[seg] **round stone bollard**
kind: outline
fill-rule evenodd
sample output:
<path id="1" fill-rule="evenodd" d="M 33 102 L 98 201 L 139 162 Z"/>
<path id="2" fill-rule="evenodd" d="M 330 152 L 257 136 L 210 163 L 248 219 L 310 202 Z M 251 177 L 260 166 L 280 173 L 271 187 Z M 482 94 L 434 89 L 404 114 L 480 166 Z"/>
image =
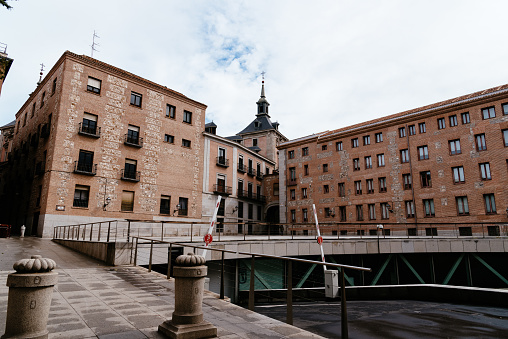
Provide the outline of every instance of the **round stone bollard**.
<path id="1" fill-rule="evenodd" d="M 47 322 L 53 291 L 53 286 L 58 282 L 58 273 L 50 271 L 56 267 L 56 263 L 50 259 L 43 258 L 39 255 L 35 255 L 28 259 L 23 259 L 16 262 L 13 266 L 17 273 L 8 274 L 7 285 L 9 288 L 5 334 L 0 338 L 26 338 L 37 339 L 48 338 Z"/>
<path id="2" fill-rule="evenodd" d="M 175 310 L 172 315 L 172 319 L 165 322 L 159 326 L 158 331 L 173 339 L 199 338 L 208 338 L 217 336 L 217 328 L 210 323 L 203 320 L 202 304 L 205 278 L 207 274 L 207 268 L 204 264 L 206 261 L 204 257 L 190 253 L 186 255 L 182 255 L 177 258 L 173 270 L 175 281 Z"/>

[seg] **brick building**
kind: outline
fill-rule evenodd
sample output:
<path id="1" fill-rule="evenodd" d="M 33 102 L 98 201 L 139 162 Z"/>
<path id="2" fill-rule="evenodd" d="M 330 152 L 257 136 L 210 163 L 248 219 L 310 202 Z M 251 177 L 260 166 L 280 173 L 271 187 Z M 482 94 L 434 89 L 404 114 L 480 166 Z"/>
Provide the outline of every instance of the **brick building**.
<path id="1" fill-rule="evenodd" d="M 6 77 L 13 62 L 13 59 L 9 58 L 7 52 L 7 45 L 0 43 L 0 95 L 1 93 L 2 87 Z"/>
<path id="2" fill-rule="evenodd" d="M 9 223 L 18 228 L 25 223 L 28 234 L 51 237 L 53 226 L 115 219 L 168 220 L 188 222 L 201 219 L 203 167 L 203 134 L 206 106 L 177 92 L 92 58 L 65 52 L 17 113 L 13 141 L 13 150 L 3 178 L 5 185 L 2 194 L 2 222 Z"/>
<path id="3" fill-rule="evenodd" d="M 313 222 L 312 204 L 316 204 L 319 222 L 346 223 L 399 223 L 408 225 L 398 233 L 409 235 L 426 234 L 419 224 L 434 223 L 505 222 L 507 218 L 508 194 L 508 85 L 498 87 L 332 131 L 328 131 L 279 144 L 281 222 L 296 223 Z M 494 235 L 498 232 L 494 227 L 488 231 Z M 441 230 L 433 229 L 432 235 Z M 463 234 L 469 233 L 466 226 Z"/>

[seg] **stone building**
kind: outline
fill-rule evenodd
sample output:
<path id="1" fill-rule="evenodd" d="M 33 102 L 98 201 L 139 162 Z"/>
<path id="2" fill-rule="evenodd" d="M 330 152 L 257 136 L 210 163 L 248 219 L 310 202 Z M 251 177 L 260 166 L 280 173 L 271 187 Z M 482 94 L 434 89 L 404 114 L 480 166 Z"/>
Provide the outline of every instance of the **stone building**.
<path id="1" fill-rule="evenodd" d="M 438 223 L 459 223 L 464 224 L 476 222 L 506 222 L 508 202 L 507 186 L 508 181 L 508 84 L 340 129 L 319 133 L 279 144 L 281 222 L 294 223 L 309 223 L 313 221 L 312 204 L 316 204 L 319 222 L 345 223 L 397 223 L 406 225 L 398 232 L 407 235 L 435 235 L 440 232 Z M 499 234 L 499 226 L 488 226 L 489 235 Z M 470 234 L 471 228 L 463 227 L 460 231 L 462 235 Z"/>
<path id="2" fill-rule="evenodd" d="M 52 68 L 16 114 L 13 145 L 7 172 L 3 179 L 6 184 L 2 197 L 2 219 L 18 228 L 25 223 L 28 235 L 52 236 L 53 226 L 116 219 L 200 221 L 202 212 L 203 152 L 203 135 L 206 106 L 177 92 L 115 67 L 83 55 L 77 55 L 66 51 Z"/>
<path id="3" fill-rule="evenodd" d="M 8 46 L 0 42 L 0 95 L 1 93 L 2 87 L 6 77 L 13 62 L 13 59 L 9 58 L 7 52 L 6 53 L 7 47 Z"/>

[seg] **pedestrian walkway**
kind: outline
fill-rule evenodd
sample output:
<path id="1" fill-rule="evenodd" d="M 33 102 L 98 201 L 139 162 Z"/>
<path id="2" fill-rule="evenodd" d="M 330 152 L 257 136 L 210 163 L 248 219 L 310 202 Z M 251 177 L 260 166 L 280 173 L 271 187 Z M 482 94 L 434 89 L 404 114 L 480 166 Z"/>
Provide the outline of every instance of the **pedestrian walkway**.
<path id="1" fill-rule="evenodd" d="M 12 265 L 15 261 L 37 254 L 56 260 L 58 266 L 59 280 L 54 292 L 48 323 L 49 338 L 90 338 L 113 339 L 165 338 L 157 332 L 158 325 L 170 318 L 174 309 L 174 279 L 167 280 L 165 276 L 139 267 L 126 266 L 108 267 L 101 263 L 54 243 L 48 239 L 15 237 L 0 240 L 0 335 L 4 334 L 8 294 L 6 283 L 7 275 L 13 272 Z M 204 319 L 218 327 L 218 338 L 323 338 L 316 335 L 221 300 L 214 293 L 205 292 L 203 303 Z"/>

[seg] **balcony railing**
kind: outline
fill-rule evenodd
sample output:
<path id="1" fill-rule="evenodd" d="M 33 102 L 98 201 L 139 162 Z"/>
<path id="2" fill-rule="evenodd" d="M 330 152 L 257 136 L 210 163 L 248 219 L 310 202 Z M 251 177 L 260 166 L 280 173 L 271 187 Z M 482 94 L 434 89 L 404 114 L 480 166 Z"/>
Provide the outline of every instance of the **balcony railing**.
<path id="1" fill-rule="evenodd" d="M 260 180 L 262 180 L 264 176 L 264 175 L 261 171 L 257 171 L 256 178 Z"/>
<path id="2" fill-rule="evenodd" d="M 251 176 L 256 176 L 256 170 L 253 168 L 248 168 L 247 170 L 247 174 Z"/>
<path id="3" fill-rule="evenodd" d="M 75 161 L 74 164 L 75 164 L 74 169 L 74 173 L 89 175 L 96 175 L 97 165 L 98 164 L 86 163 L 80 163 L 79 161 Z"/>
<path id="4" fill-rule="evenodd" d="M 213 189 L 214 193 L 222 195 L 230 195 L 232 192 L 232 188 L 229 186 L 227 186 L 219 184 L 215 184 Z"/>
<path id="5" fill-rule="evenodd" d="M 99 127 L 93 127 L 83 126 L 82 123 L 79 123 L 79 128 L 78 132 L 79 134 L 95 138 L 99 138 L 100 136 L 101 128 Z"/>
<path id="6" fill-rule="evenodd" d="M 171 207 L 165 207 L 161 206 L 160 209 L 160 214 L 169 214 L 171 213 L 170 208 Z"/>
<path id="7" fill-rule="evenodd" d="M 237 166 L 238 173 L 239 172 L 245 173 L 247 170 L 246 171 L 246 166 L 242 164 L 239 163 Z"/>
<path id="8" fill-rule="evenodd" d="M 216 163 L 218 166 L 225 167 L 229 167 L 229 159 L 228 159 L 224 157 L 217 157 L 216 159 Z"/>
<path id="9" fill-rule="evenodd" d="M 125 134 L 124 137 L 124 144 L 126 145 L 140 148 L 143 147 L 143 138 L 139 137 L 134 137 L 130 136 L 127 134 Z"/>
<path id="10" fill-rule="evenodd" d="M 184 209 L 180 208 L 179 210 L 178 208 L 178 215 L 181 216 L 187 216 L 188 214 L 188 209 Z"/>
<path id="11" fill-rule="evenodd" d="M 295 178 L 291 178 L 287 180 L 287 184 L 288 186 L 292 186 L 297 185 L 297 179 Z"/>
<path id="12" fill-rule="evenodd" d="M 78 207 L 87 208 L 88 206 L 88 200 L 82 199 L 74 199 L 73 203 L 73 207 Z"/>
<path id="13" fill-rule="evenodd" d="M 140 181 L 140 172 L 138 171 L 134 171 L 122 169 L 121 172 L 121 180 L 131 181 L 138 182 Z"/>
<path id="14" fill-rule="evenodd" d="M 238 198 L 242 199 L 246 199 L 259 202 L 264 202 L 266 201 L 266 197 L 263 195 L 252 192 L 247 191 L 240 189 L 238 189 L 238 193 L 237 194 Z"/>

